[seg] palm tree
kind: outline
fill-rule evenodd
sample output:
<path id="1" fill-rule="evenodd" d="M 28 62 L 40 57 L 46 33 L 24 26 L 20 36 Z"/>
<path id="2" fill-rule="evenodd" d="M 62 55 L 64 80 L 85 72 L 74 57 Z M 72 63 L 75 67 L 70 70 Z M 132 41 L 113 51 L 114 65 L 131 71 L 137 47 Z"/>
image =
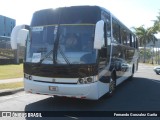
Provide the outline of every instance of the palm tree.
<path id="1" fill-rule="evenodd" d="M 158 16 L 156 16 L 157 19 L 156 20 L 153 20 L 154 24 L 153 26 L 154 27 L 154 31 L 156 31 L 156 32 L 160 32 L 160 12 L 158 13 Z M 158 54 L 158 60 L 157 60 L 159 65 L 159 54 Z M 159 49 L 158 49 L 158 53 L 159 53 Z M 159 47 L 158 47 L 159 48 Z M 157 51 L 156 51 L 157 52 Z"/>
<path id="2" fill-rule="evenodd" d="M 146 29 L 145 29 L 143 25 L 137 28 L 134 27 L 135 33 L 137 35 L 139 42 L 140 46 L 143 46 L 144 48 L 144 62 L 143 60 L 144 64 L 146 60 L 145 61 L 146 57 L 146 45 L 150 42 L 152 41 L 155 45 L 156 38 L 155 40 L 154 34 L 156 33 L 156 32 L 154 28 L 155 27 L 150 27 Z"/>
<path id="3" fill-rule="evenodd" d="M 156 31 L 160 32 L 160 11 L 158 16 L 155 16 L 158 18 L 156 20 L 152 20 L 154 21 L 154 25 L 153 26 L 155 31 Z"/>

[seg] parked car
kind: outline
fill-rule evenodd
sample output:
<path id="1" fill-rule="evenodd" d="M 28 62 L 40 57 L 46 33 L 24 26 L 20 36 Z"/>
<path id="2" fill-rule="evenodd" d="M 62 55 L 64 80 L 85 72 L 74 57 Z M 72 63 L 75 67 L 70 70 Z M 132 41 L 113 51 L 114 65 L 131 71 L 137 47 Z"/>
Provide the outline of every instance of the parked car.
<path id="1" fill-rule="evenodd" d="M 156 73 L 157 74 L 159 75 L 160 73 L 160 66 L 155 66 L 157 67 L 153 67 L 155 68 L 153 69 Z"/>

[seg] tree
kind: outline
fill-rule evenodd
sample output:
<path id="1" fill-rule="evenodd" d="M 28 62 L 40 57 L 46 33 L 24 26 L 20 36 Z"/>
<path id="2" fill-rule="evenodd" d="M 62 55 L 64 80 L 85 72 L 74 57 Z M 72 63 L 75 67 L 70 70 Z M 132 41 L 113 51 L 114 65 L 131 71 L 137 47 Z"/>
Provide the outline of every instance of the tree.
<path id="1" fill-rule="evenodd" d="M 150 62 L 149 61 L 152 57 L 152 53 L 153 55 L 152 50 L 151 48 L 147 48 L 146 51 L 146 53 L 145 53 L 144 48 L 140 48 L 139 51 L 139 53 L 140 61 L 144 59 L 143 58 L 144 54 L 146 54 L 146 62 Z"/>
<path id="2" fill-rule="evenodd" d="M 154 31 L 159 32 L 160 32 L 160 12 L 158 12 L 158 16 L 155 17 L 158 19 L 154 20 L 153 19 L 154 25 L 153 24 Z M 158 55 L 158 61 L 157 59 L 159 65 L 159 54 Z M 158 53 L 159 53 L 159 49 L 158 49 Z M 158 48 L 159 48 L 159 46 L 157 46 Z M 157 51 L 156 50 L 156 52 L 157 52 Z"/>
<path id="3" fill-rule="evenodd" d="M 159 15 L 157 17 L 156 15 L 157 19 L 152 21 L 154 21 L 154 26 L 153 24 L 154 29 L 156 32 L 160 32 L 160 12 L 158 13 Z"/>
<path id="4" fill-rule="evenodd" d="M 143 60 L 144 64 L 146 60 L 146 45 L 150 42 L 152 41 L 154 45 L 156 43 L 154 42 L 158 39 L 155 39 L 154 35 L 156 32 L 154 27 L 150 27 L 145 29 L 143 25 L 137 28 L 134 27 L 135 33 L 137 35 L 139 42 L 140 46 L 143 46 L 144 48 L 144 62 Z"/>

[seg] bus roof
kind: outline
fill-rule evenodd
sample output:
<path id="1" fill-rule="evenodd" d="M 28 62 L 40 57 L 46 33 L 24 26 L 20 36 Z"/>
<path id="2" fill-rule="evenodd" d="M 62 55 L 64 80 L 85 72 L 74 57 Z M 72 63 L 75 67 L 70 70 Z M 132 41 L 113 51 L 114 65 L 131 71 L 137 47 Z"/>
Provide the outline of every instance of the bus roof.
<path id="1" fill-rule="evenodd" d="M 62 24 L 76 24 L 85 23 L 94 24 L 101 19 L 101 11 L 104 11 L 111 15 L 119 24 L 129 31 L 134 35 L 131 30 L 127 27 L 118 19 L 108 10 L 105 8 L 98 6 L 89 6 L 85 5 L 87 6 L 75 6 L 65 7 L 61 7 L 54 9 L 52 8 L 40 10 L 35 12 L 33 15 L 31 23 L 31 26 L 40 26 L 45 25 Z"/>
<path id="2" fill-rule="evenodd" d="M 100 7 L 96 6 L 73 6 L 69 7 L 62 7 L 54 9 L 46 9 L 38 11 L 36 11 L 33 15 L 31 23 L 31 26 L 47 25 L 54 24 L 71 24 L 86 23 L 90 23 L 94 24 L 99 20 L 101 19 L 101 11 Z"/>

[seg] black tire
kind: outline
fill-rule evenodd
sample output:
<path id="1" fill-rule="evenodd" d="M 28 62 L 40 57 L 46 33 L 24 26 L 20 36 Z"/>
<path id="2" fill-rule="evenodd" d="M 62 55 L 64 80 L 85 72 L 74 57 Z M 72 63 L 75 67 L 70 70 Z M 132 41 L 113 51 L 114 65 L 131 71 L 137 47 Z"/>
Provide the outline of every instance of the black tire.
<path id="1" fill-rule="evenodd" d="M 113 96 L 114 93 L 116 88 L 116 75 L 112 73 L 110 78 L 109 89 L 108 95 L 111 96 Z"/>
<path id="2" fill-rule="evenodd" d="M 156 71 L 156 74 L 159 75 L 160 75 L 160 72 Z"/>
<path id="3" fill-rule="evenodd" d="M 132 80 L 134 73 L 134 65 L 132 68 L 132 73 L 130 77 L 129 76 L 129 80 Z"/>

